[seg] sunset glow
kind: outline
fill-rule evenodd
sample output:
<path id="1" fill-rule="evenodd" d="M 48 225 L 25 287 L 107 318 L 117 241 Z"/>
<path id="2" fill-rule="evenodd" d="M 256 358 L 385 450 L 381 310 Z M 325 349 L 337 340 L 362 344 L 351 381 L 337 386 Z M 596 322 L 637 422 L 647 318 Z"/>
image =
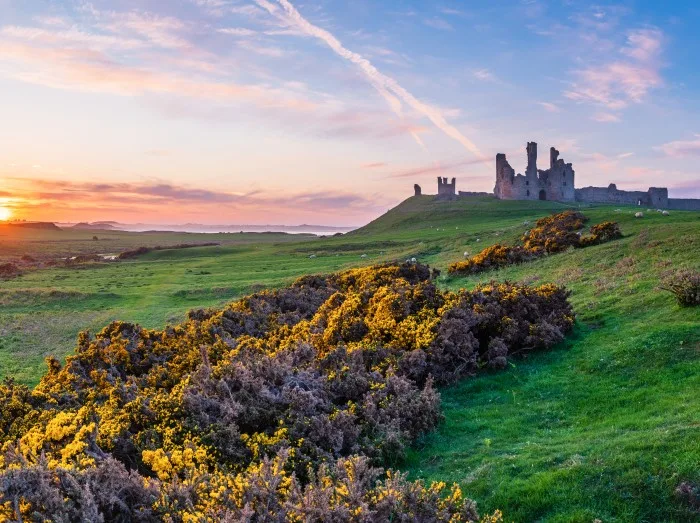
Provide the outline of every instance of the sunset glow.
<path id="1" fill-rule="evenodd" d="M 460 191 L 492 191 L 495 153 L 519 157 L 525 140 L 556 144 L 567 161 L 573 162 L 580 186 L 616 184 L 623 190 L 666 185 L 673 197 L 700 197 L 700 177 L 692 159 L 700 157 L 700 99 L 697 95 L 700 73 L 686 50 L 698 47 L 700 11 L 686 9 L 682 3 L 656 3 L 643 7 L 592 6 L 589 2 L 504 1 L 495 3 L 349 2 L 334 0 L 317 5 L 286 0 L 68 1 L 0 2 L 0 198 L 12 198 L 13 218 L 58 221 L 110 220 L 156 223 L 259 223 L 360 225 L 412 194 L 414 182 L 434 193 L 435 176 L 457 176 Z"/>
<path id="2" fill-rule="evenodd" d="M 0 206 L 0 221 L 4 221 L 10 219 L 12 216 L 10 209 Z"/>

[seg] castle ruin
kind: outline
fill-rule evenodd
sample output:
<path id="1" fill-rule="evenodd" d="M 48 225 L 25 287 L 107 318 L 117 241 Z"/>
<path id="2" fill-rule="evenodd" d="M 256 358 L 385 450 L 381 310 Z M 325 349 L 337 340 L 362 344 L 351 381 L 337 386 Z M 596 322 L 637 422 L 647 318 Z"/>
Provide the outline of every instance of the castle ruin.
<path id="1" fill-rule="evenodd" d="M 575 201 L 574 178 L 575 174 L 571 163 L 565 163 L 563 159 L 558 158 L 560 152 L 553 147 L 550 150 L 550 167 L 546 170 L 537 169 L 537 143 L 529 141 L 526 148 L 528 164 L 524 175 L 517 174 L 507 161 L 505 154 L 499 153 L 496 157 L 496 184 L 494 190 L 495 196 L 500 199 L 529 200 L 550 200 L 566 202 Z"/>
<path id="2" fill-rule="evenodd" d="M 456 178 L 453 177 L 450 183 L 448 183 L 448 178 L 444 177 L 437 177 L 438 185 L 438 191 L 437 198 L 443 200 L 451 200 L 456 199 Z"/>
<path id="3" fill-rule="evenodd" d="M 438 177 L 438 192 L 435 198 L 442 201 L 447 201 L 467 196 L 494 196 L 499 199 L 510 200 L 540 200 L 564 202 L 602 203 L 650 207 L 679 210 L 700 210 L 700 199 L 681 199 L 669 198 L 667 188 L 652 187 L 645 191 L 629 191 L 619 190 L 613 182 L 606 187 L 593 187 L 575 188 L 575 173 L 571 163 L 567 163 L 559 157 L 559 152 L 555 147 L 550 148 L 549 169 L 541 170 L 537 168 L 537 142 L 528 142 L 526 147 L 527 163 L 525 174 L 517 174 L 508 162 L 505 153 L 496 154 L 496 182 L 493 193 L 456 191 L 456 179 L 452 178 L 450 183 L 446 177 Z M 416 184 L 414 188 L 416 197 L 421 195 L 421 188 Z"/>

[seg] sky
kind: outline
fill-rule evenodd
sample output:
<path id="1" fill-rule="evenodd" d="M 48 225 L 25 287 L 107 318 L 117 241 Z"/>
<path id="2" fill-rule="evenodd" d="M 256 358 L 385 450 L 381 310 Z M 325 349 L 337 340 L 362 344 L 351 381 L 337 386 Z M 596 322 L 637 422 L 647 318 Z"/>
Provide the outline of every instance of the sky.
<path id="1" fill-rule="evenodd" d="M 0 218 L 59 221 L 115 220 L 127 223 L 280 224 L 362 225 L 413 194 L 413 183 L 421 184 L 424 194 L 436 193 L 436 176 L 456 177 L 458 191 L 493 191 L 496 153 L 503 152 L 517 172 L 525 171 L 525 142 L 538 141 L 540 168 L 546 168 L 549 146 L 556 146 L 576 171 L 576 187 L 614 183 L 621 189 L 645 190 L 650 186 L 666 186 L 671 197 L 700 197 L 700 32 L 700 3 L 692 1 L 631 0 L 597 4 L 576 0 L 402 1 L 382 0 L 0 0 Z"/>

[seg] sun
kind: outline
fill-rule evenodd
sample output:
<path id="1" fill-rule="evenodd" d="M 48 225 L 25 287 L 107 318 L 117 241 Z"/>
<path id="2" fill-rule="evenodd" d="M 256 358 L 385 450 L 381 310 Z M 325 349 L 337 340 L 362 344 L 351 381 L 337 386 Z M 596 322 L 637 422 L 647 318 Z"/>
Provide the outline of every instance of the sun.
<path id="1" fill-rule="evenodd" d="M 9 219 L 10 218 L 12 214 L 10 209 L 9 208 L 0 206 L 0 221 L 4 221 Z"/>

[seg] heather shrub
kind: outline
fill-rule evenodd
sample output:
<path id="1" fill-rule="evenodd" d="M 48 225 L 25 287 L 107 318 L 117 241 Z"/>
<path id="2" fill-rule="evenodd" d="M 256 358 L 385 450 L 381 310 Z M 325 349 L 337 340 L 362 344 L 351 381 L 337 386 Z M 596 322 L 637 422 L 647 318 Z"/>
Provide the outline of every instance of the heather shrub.
<path id="1" fill-rule="evenodd" d="M 123 464 L 107 455 L 94 466 L 83 470 L 61 467 L 50 468 L 43 456 L 34 465 L 21 456 L 10 451 L 4 457 L 6 469 L 0 473 L 0 504 L 0 517 L 4 521 L 67 521 L 112 522 L 153 522 L 160 521 L 153 507 L 159 499 L 158 484 L 127 470 Z"/>
<path id="2" fill-rule="evenodd" d="M 685 269 L 672 272 L 662 278 L 661 288 L 674 294 L 679 305 L 685 307 L 696 306 L 700 304 L 700 272 L 689 269 Z"/>
<path id="3" fill-rule="evenodd" d="M 536 222 L 535 226 L 521 237 L 522 245 L 510 246 L 496 244 L 465 260 L 451 264 L 448 269 L 450 274 L 467 275 L 525 262 L 546 255 L 562 252 L 570 248 L 579 248 L 602 243 L 622 237 L 618 224 L 614 222 L 605 222 L 592 226 L 588 234 L 582 235 L 581 231 L 587 219 L 582 213 L 574 211 L 565 211 L 558 214 L 542 218 Z"/>
<path id="4" fill-rule="evenodd" d="M 700 513 L 700 488 L 698 485 L 685 481 L 679 484 L 675 490 L 676 496 L 696 513 Z"/>
<path id="5" fill-rule="evenodd" d="M 410 263 L 353 269 L 329 276 L 306 276 L 285 289 L 255 293 L 220 310 L 193 311 L 184 324 L 152 331 L 124 322 L 114 322 L 93 337 L 82 332 L 73 355 L 63 364 L 48 358 L 48 371 L 34 391 L 8 380 L 0 386 L 0 519 L 43 518 L 64 498 L 63 520 L 118 521 L 282 520 L 287 519 L 347 521 L 475 521 L 474 505 L 455 488 L 407 482 L 403 476 L 377 469 L 400 461 L 406 448 L 441 421 L 440 398 L 434 386 L 475 374 L 483 368 L 501 368 L 517 353 L 549 347 L 562 340 L 574 321 L 566 290 L 552 285 L 533 287 L 506 282 L 481 285 L 472 291 L 448 292 L 436 288 L 428 266 Z"/>

